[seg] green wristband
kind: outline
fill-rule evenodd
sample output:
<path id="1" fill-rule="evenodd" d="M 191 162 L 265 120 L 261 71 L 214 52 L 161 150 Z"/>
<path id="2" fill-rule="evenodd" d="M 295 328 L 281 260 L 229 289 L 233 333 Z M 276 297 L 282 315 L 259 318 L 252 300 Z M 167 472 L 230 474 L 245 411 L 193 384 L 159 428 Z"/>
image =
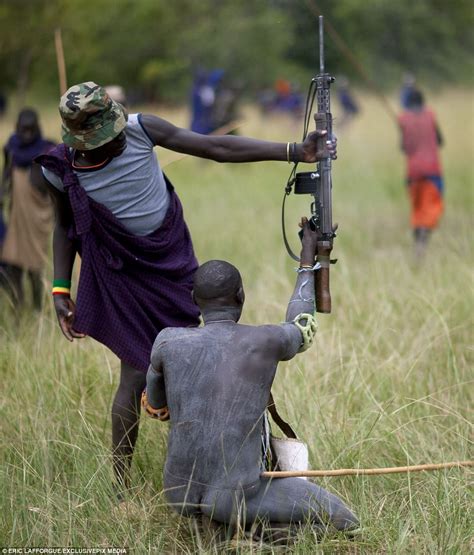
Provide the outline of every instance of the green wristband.
<path id="1" fill-rule="evenodd" d="M 54 279 L 53 282 L 53 287 L 58 287 L 69 288 L 70 290 L 71 284 L 71 280 L 63 279 Z"/>

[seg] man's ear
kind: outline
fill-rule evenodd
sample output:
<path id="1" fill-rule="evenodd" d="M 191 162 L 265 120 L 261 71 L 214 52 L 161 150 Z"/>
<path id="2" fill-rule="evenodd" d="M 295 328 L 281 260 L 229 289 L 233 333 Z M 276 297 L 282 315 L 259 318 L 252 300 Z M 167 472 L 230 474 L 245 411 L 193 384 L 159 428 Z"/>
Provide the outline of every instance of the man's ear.
<path id="1" fill-rule="evenodd" d="M 241 306 L 244 304 L 245 300 L 245 295 L 244 290 L 242 286 L 241 285 L 236 293 L 235 297 L 237 301 Z"/>

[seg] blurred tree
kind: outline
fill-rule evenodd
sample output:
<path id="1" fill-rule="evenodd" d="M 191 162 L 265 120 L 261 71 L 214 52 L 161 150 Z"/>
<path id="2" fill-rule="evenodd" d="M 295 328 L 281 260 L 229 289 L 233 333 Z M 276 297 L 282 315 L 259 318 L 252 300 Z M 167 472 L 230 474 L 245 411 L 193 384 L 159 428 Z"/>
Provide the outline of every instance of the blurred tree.
<path id="1" fill-rule="evenodd" d="M 92 3 L 81 0 L 6 0 L 0 6 L 0 40 L 0 78 L 11 90 L 18 79 L 18 68 L 24 66 L 32 85 L 49 93 L 57 93 L 58 88 L 53 43 L 53 32 L 58 25 L 62 28 L 69 83 L 92 80 L 102 83 L 118 82 L 148 100 L 167 99 L 182 99 L 189 87 L 192 69 L 198 65 L 222 68 L 254 86 L 261 86 L 276 75 L 284 51 L 290 41 L 290 30 L 278 20 L 280 10 L 270 7 L 266 0 L 258 0 L 245 6 L 230 1 L 204 0 L 176 0 L 172 4 L 166 0 L 96 0 Z"/>
<path id="2" fill-rule="evenodd" d="M 122 84 L 135 97 L 150 100 L 183 100 L 188 92 L 193 71 L 196 67 L 221 68 L 252 90 L 267 86 L 281 75 L 303 83 L 317 69 L 317 20 L 308 5 L 312 1 L 326 16 L 369 72 L 383 86 L 391 86 L 406 69 L 442 84 L 453 80 L 472 82 L 473 68 L 473 33 L 474 13 L 471 0 L 458 0 L 448 3 L 443 0 L 337 0 L 254 0 L 250 3 L 228 0 L 92 0 L 0 0 L 0 84 L 10 91 L 17 89 L 22 97 L 28 85 L 37 92 L 58 95 L 58 87 L 53 35 L 55 27 L 62 27 L 69 83 L 86 80 Z M 358 77 L 350 63 L 343 57 L 327 36 L 327 62 L 332 72 Z"/>
<path id="3" fill-rule="evenodd" d="M 391 86 L 399 80 L 402 72 L 410 71 L 426 80 L 442 85 L 454 80 L 471 82 L 474 74 L 473 56 L 474 50 L 474 35 L 472 31 L 474 23 L 474 12 L 472 0 L 457 0 L 451 3 L 440 0 L 366 0 L 362 2 L 358 0 L 307 0 L 297 3 L 287 0 L 279 0 L 277 5 L 289 13 L 294 25 L 294 43 L 288 55 L 297 57 L 299 63 L 307 67 L 311 64 L 316 68 L 317 52 L 317 23 L 311 5 L 324 14 L 373 78 L 383 86 Z M 331 38 L 326 36 L 328 65 L 334 73 L 343 73 L 357 80 L 360 76 L 349 61 L 336 49 Z"/>
<path id="4" fill-rule="evenodd" d="M 8 90 L 16 86 L 19 99 L 22 105 L 25 94 L 34 67 L 45 59 L 50 61 L 53 54 L 53 30 L 57 24 L 59 13 L 59 2 L 55 0 L 23 0 L 11 1 L 5 0 L 0 3 L 0 84 Z"/>

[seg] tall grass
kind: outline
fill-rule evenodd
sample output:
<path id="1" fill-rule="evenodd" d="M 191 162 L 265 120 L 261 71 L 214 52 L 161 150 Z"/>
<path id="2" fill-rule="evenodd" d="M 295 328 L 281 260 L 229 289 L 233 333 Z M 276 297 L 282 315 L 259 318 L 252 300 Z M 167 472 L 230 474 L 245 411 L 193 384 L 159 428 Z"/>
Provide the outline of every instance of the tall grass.
<path id="1" fill-rule="evenodd" d="M 332 273 L 333 314 L 320 316 L 317 343 L 310 351 L 279 367 L 274 388 L 276 402 L 308 443 L 312 468 L 372 467 L 472 459 L 472 357 L 473 321 L 472 272 L 473 112 L 470 92 L 454 91 L 433 99 L 445 137 L 446 213 L 422 265 L 413 261 L 403 166 L 395 127 L 374 99 L 366 99 L 361 117 L 339 137 L 339 159 L 334 165 L 334 219 L 341 224 L 333 253 L 339 260 Z M 138 552 L 178 553 L 221 552 L 227 547 L 208 543 L 190 525 L 167 510 L 161 491 L 161 475 L 166 447 L 167 425 L 143 419 L 133 470 L 135 511 L 127 513 L 116 511 L 112 500 L 110 452 L 110 406 L 118 378 L 118 361 L 100 345 L 88 339 L 69 344 L 61 336 L 48 301 L 40 316 L 26 312 L 18 317 L 3 296 L 0 318 L 1 424 L 1 545 L 127 546 Z M 223 165 L 187 158 L 165 168 L 182 199 L 199 260 L 222 258 L 238 265 L 243 275 L 247 298 L 243 321 L 255 324 L 282 321 L 295 276 L 292 262 L 285 254 L 281 239 L 279 209 L 289 166 L 282 163 Z M 319 483 L 344 498 L 360 517 L 364 531 L 358 540 L 317 541 L 309 529 L 302 532 L 292 550 L 296 553 L 356 552 L 367 553 L 468 553 L 472 547 L 472 492 L 469 471 L 455 469 L 441 472 L 379 477 L 327 478 Z M 248 108 L 242 132 L 275 140 L 297 140 L 301 131 L 283 117 L 265 120 Z M 292 197 L 286 220 L 292 233 L 299 216 L 308 212 L 309 199 Z M 48 135 L 57 136 L 57 117 L 47 109 L 44 122 Z M 184 112 L 167 114 L 174 121 L 185 123 Z M 173 160 L 173 154 L 158 150 L 162 162 Z M 3 141 L 10 129 L 4 124 L 0 136 Z M 256 549 L 240 545 L 239 553 Z"/>

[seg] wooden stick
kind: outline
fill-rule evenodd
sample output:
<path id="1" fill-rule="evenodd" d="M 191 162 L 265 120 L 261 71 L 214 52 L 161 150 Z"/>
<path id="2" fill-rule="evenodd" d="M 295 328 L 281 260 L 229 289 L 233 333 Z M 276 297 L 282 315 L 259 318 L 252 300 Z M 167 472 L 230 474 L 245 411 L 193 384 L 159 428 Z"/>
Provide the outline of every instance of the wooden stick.
<path id="1" fill-rule="evenodd" d="M 61 28 L 57 28 L 55 31 L 55 46 L 57 62 L 59 80 L 60 94 L 62 95 L 66 92 L 67 88 L 67 84 L 66 69 L 62 38 Z"/>
<path id="2" fill-rule="evenodd" d="M 224 135 L 239 128 L 242 124 L 242 122 L 240 121 L 233 121 L 216 129 L 209 134 L 211 135 Z"/>
<path id="3" fill-rule="evenodd" d="M 433 464 L 427 464 L 407 466 L 361 469 L 354 468 L 348 469 L 324 470 L 292 471 L 266 471 L 260 475 L 265 478 L 311 477 L 328 477 L 332 476 L 363 475 L 377 475 L 399 473 L 405 473 L 423 471 L 431 471 L 456 467 L 469 467 L 474 466 L 474 460 L 461 461 Z"/>

